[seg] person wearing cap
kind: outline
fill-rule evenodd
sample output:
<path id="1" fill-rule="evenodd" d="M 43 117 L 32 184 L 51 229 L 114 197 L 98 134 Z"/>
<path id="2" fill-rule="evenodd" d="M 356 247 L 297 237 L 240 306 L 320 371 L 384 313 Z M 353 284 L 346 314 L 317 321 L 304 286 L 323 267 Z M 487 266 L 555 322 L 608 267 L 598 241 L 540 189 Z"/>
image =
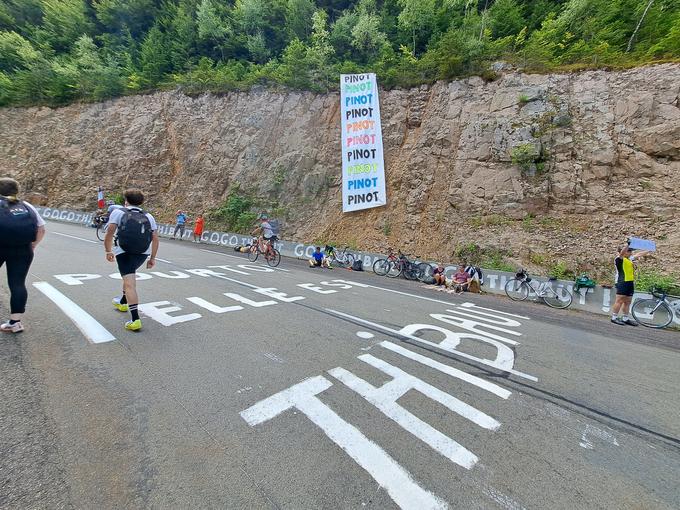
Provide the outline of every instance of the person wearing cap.
<path id="1" fill-rule="evenodd" d="M 185 227 L 188 217 L 184 211 L 178 210 L 176 214 L 176 224 L 173 235 L 173 239 L 177 237 L 178 231 L 180 234 L 180 239 L 182 239 L 184 235 Z"/>
<path id="2" fill-rule="evenodd" d="M 638 323 L 629 317 L 630 307 L 634 293 L 635 269 L 632 261 L 644 258 L 651 253 L 647 251 L 640 251 L 633 255 L 634 250 L 630 248 L 629 244 L 626 243 L 619 248 L 618 255 L 615 259 L 616 275 L 616 295 L 615 302 L 612 308 L 611 322 L 618 325 L 623 325 L 638 326 Z"/>

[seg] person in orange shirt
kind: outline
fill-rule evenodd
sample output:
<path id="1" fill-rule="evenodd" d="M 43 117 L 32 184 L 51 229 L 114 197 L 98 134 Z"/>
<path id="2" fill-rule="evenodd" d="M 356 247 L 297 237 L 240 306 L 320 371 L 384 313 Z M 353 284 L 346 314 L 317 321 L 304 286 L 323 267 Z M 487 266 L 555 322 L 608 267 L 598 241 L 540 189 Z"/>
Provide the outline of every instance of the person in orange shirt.
<path id="1" fill-rule="evenodd" d="M 193 242 L 200 243 L 204 227 L 204 219 L 202 214 L 199 214 L 195 221 L 195 224 L 193 232 Z"/>

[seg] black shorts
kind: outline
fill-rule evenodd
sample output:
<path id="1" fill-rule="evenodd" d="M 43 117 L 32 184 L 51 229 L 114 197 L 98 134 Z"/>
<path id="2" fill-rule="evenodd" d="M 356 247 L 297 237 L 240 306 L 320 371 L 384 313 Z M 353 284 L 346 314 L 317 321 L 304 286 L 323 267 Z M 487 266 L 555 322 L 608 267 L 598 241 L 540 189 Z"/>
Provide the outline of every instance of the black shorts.
<path id="1" fill-rule="evenodd" d="M 265 241 L 267 241 L 271 243 L 273 247 L 273 243 L 278 240 L 278 238 L 277 236 L 273 236 L 268 238 L 267 237 L 263 237 Z"/>
<path id="2" fill-rule="evenodd" d="M 630 296 L 634 296 L 634 282 L 630 281 L 628 282 L 616 283 L 616 295 Z"/>
<path id="3" fill-rule="evenodd" d="M 123 253 L 116 256 L 117 265 L 121 276 L 123 276 L 131 274 L 135 274 L 137 269 L 146 261 L 148 255 L 144 254 L 137 254 Z"/>
<path id="4" fill-rule="evenodd" d="M 320 267 L 322 265 L 322 261 L 314 259 L 312 259 L 313 265 L 313 266 L 318 267 Z"/>

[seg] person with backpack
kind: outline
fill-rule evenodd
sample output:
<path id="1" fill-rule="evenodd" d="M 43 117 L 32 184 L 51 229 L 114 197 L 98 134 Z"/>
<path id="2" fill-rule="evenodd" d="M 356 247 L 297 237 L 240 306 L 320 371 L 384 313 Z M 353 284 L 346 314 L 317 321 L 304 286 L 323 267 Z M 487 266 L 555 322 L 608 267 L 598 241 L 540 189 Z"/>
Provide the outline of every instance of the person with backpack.
<path id="1" fill-rule="evenodd" d="M 18 199 L 19 187 L 18 182 L 10 177 L 0 178 L 0 266 L 6 265 L 8 285 L 10 292 L 10 317 L 8 321 L 0 325 L 0 331 L 10 333 L 20 333 L 24 331 L 21 319 L 25 311 L 28 295 L 25 281 L 34 256 L 34 250 L 43 238 L 45 234 L 45 221 L 30 203 Z"/>
<path id="2" fill-rule="evenodd" d="M 130 189 L 124 192 L 125 200 L 125 206 L 112 212 L 109 220 L 109 224 L 104 242 L 107 261 L 111 262 L 116 261 L 123 281 L 123 292 L 121 297 L 113 298 L 113 307 L 122 312 L 130 312 L 132 320 L 125 322 L 125 329 L 132 331 L 140 331 L 142 324 L 139 317 L 138 306 L 139 301 L 136 286 L 136 270 L 147 260 L 146 269 L 152 269 L 155 265 L 155 260 L 159 245 L 159 239 L 156 221 L 152 215 L 143 211 L 140 207 L 144 201 L 144 195 L 140 190 Z M 114 247 L 114 235 L 117 241 Z"/>

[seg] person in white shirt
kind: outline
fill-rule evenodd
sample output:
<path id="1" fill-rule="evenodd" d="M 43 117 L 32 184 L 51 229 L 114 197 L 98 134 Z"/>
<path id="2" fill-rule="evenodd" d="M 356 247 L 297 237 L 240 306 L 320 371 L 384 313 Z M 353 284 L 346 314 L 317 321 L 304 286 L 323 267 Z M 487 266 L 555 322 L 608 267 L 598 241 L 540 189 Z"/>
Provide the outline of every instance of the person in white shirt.
<path id="1" fill-rule="evenodd" d="M 21 320 L 25 311 L 28 295 L 25 281 L 34 256 L 34 250 L 43 238 L 45 234 L 45 221 L 30 203 L 18 199 L 19 185 L 17 181 L 11 178 L 0 178 L 0 266 L 6 265 L 8 283 L 10 291 L 10 320 L 0 325 L 0 332 L 19 333 L 25 330 Z"/>
<path id="2" fill-rule="evenodd" d="M 144 203 L 144 194 L 139 190 L 132 189 L 125 191 L 125 207 L 114 209 L 111 213 L 104 242 L 106 253 L 106 259 L 110 262 L 116 261 L 123 281 L 123 295 L 113 299 L 113 306 L 121 312 L 130 312 L 131 320 L 126 322 L 125 328 L 132 331 L 139 331 L 142 326 L 138 310 L 139 300 L 136 287 L 136 271 L 145 262 L 148 269 L 154 268 L 156 256 L 159 246 L 159 239 L 156 221 L 152 215 L 143 211 L 140 206 Z M 114 236 L 118 239 L 114 247 Z"/>

